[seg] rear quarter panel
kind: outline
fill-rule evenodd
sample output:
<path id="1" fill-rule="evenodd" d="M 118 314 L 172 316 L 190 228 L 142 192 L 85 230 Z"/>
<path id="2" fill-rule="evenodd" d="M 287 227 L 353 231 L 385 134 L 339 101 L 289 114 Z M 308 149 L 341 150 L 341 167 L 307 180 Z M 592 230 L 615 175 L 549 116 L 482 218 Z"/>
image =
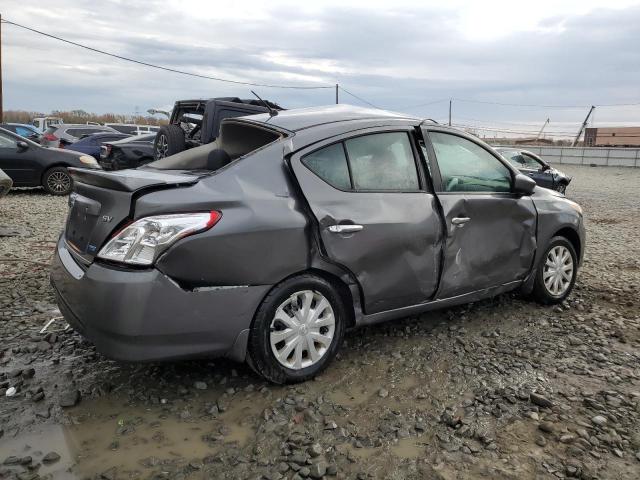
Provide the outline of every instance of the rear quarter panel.
<path id="1" fill-rule="evenodd" d="M 181 240 L 165 253 L 157 263 L 157 268 L 186 287 L 211 286 L 272 285 L 292 274 L 307 268 L 310 262 L 309 255 L 308 221 L 299 204 L 285 164 L 282 158 L 282 144 L 276 143 L 250 156 L 236 161 L 193 186 L 150 193 L 138 199 L 135 206 L 135 217 L 174 212 L 217 210 L 222 211 L 222 218 L 211 230 Z"/>

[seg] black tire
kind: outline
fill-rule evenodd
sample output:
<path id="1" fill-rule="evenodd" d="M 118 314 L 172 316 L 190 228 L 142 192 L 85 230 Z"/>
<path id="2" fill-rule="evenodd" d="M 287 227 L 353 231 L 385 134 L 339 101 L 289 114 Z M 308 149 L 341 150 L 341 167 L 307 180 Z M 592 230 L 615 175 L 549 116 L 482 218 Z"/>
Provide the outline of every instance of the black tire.
<path id="1" fill-rule="evenodd" d="M 565 194 L 566 192 L 567 184 L 563 182 L 558 185 L 556 189 L 559 193 Z"/>
<path id="2" fill-rule="evenodd" d="M 567 238 L 561 236 L 557 236 L 552 238 L 545 251 L 544 255 L 541 259 L 535 274 L 536 275 L 532 295 L 533 299 L 540 303 L 547 305 L 558 304 L 565 300 L 571 292 L 575 284 L 578 266 L 578 258 L 574 247 Z M 559 294 L 553 294 L 545 284 L 544 278 L 545 272 L 545 265 L 549 259 L 552 250 L 557 247 L 561 247 L 567 250 L 570 254 L 573 267 L 571 278 L 568 287 Z"/>
<path id="3" fill-rule="evenodd" d="M 59 166 L 48 169 L 44 174 L 42 178 L 42 185 L 46 192 L 52 195 L 62 196 L 67 195 L 70 193 L 73 187 L 73 181 L 66 167 Z"/>
<path id="4" fill-rule="evenodd" d="M 177 125 L 170 124 L 161 126 L 154 141 L 154 158 L 157 160 L 180 152 L 186 149 L 185 134 L 181 127 Z"/>
<path id="5" fill-rule="evenodd" d="M 255 372 L 273 383 L 279 384 L 303 382 L 314 377 L 326 368 L 337 352 L 343 340 L 347 316 L 343 300 L 336 290 L 327 280 L 312 274 L 303 274 L 286 280 L 275 286 L 265 298 L 256 312 L 249 338 L 247 362 Z M 317 362 L 306 367 L 298 369 L 288 368 L 278 361 L 272 350 L 270 341 L 271 325 L 278 308 L 291 297 L 294 293 L 309 290 L 321 294 L 329 303 L 333 311 L 335 326 L 332 341 L 327 349 Z"/>

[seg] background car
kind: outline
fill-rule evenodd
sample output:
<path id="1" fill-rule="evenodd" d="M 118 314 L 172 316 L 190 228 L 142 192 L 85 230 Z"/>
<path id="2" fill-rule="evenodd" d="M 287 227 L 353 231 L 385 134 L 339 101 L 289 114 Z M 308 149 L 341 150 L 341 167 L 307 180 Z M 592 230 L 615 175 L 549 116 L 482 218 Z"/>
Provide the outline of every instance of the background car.
<path id="1" fill-rule="evenodd" d="M 88 135 L 73 143 L 64 147 L 67 150 L 77 151 L 83 153 L 93 156 L 97 161 L 100 158 L 101 148 L 105 143 L 118 141 L 130 137 L 128 134 L 114 133 L 108 132 L 106 133 L 96 133 Z"/>
<path id="2" fill-rule="evenodd" d="M 136 168 L 154 160 L 153 154 L 154 142 L 157 134 L 150 134 L 130 137 L 119 141 L 104 144 L 101 149 L 100 162 L 101 166 L 107 170 L 117 170 L 131 168 Z"/>
<path id="3" fill-rule="evenodd" d="M 60 124 L 64 123 L 63 119 L 59 117 L 38 117 L 33 119 L 32 124 L 35 128 L 41 132 L 44 132 L 49 127 L 53 125 Z"/>
<path id="4" fill-rule="evenodd" d="M 4 196 L 11 188 L 13 183 L 10 177 L 4 173 L 4 171 L 0 169 L 0 198 Z"/>
<path id="5" fill-rule="evenodd" d="M 160 128 L 159 126 L 145 125 L 130 124 L 112 123 L 106 123 L 103 125 L 113 128 L 119 132 L 131 135 L 142 135 L 154 133 L 158 132 Z"/>
<path id="6" fill-rule="evenodd" d="M 41 146 L 52 147 L 59 147 L 68 145 L 77 141 L 81 138 L 86 135 L 103 132 L 120 133 L 109 127 L 99 125 L 77 124 L 56 124 L 47 128 L 40 142 Z"/>
<path id="7" fill-rule="evenodd" d="M 39 143 L 42 136 L 42 132 L 41 132 L 32 125 L 16 123 L 7 123 L 5 124 L 0 124 L 0 127 L 15 133 L 23 137 Z"/>
<path id="8" fill-rule="evenodd" d="M 66 195 L 71 191 L 73 184 L 72 179 L 66 167 L 74 167 L 100 169 L 99 165 L 93 157 L 76 152 L 60 149 L 43 147 L 32 141 L 10 131 L 0 129 L 0 168 L 12 179 L 14 187 L 34 187 L 41 186 L 49 193 L 55 195 Z"/>
<path id="9" fill-rule="evenodd" d="M 571 177 L 552 167 L 541 158 L 529 151 L 511 148 L 495 148 L 499 153 L 523 173 L 535 180 L 537 184 L 543 187 L 555 190 L 561 193 L 565 193 L 567 187 L 571 181 Z"/>

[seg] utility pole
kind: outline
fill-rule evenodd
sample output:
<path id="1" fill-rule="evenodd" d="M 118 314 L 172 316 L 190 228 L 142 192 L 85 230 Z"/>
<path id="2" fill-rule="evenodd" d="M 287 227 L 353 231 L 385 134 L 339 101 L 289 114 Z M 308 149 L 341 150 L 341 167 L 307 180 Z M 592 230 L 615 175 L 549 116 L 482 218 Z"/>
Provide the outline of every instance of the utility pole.
<path id="1" fill-rule="evenodd" d="M 336 83 L 335 88 L 335 103 L 338 104 L 339 104 L 339 84 Z"/>
<path id="2" fill-rule="evenodd" d="M 448 125 L 451 126 L 452 108 L 452 99 L 450 99 L 449 104 L 449 114 Z"/>
<path id="3" fill-rule="evenodd" d="M 595 110 L 595 106 L 592 105 L 584 121 L 579 130 L 577 135 L 574 140 L 571 146 L 575 147 L 579 139 L 588 123 L 588 121 L 593 111 Z"/>
<path id="4" fill-rule="evenodd" d="M 2 17 L 0 13 L 0 123 L 3 123 L 4 120 L 3 115 L 3 103 L 2 80 Z"/>
<path id="5" fill-rule="evenodd" d="M 545 128 L 549 123 L 550 119 L 548 117 L 545 122 L 539 132 L 537 136 L 536 135 L 536 140 L 538 140 L 541 136 Z"/>

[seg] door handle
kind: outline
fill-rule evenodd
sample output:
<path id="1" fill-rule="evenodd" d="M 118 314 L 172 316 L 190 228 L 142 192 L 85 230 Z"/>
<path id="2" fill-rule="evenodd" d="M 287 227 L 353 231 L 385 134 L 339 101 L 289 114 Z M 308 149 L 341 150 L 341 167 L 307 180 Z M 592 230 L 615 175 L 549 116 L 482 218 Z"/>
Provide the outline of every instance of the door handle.
<path id="1" fill-rule="evenodd" d="M 341 225 L 332 225 L 327 228 L 332 233 L 354 233 L 363 230 L 363 225 L 347 224 Z"/>
<path id="2" fill-rule="evenodd" d="M 452 225 L 461 226 L 465 224 L 471 220 L 469 217 L 456 217 L 451 220 Z"/>

